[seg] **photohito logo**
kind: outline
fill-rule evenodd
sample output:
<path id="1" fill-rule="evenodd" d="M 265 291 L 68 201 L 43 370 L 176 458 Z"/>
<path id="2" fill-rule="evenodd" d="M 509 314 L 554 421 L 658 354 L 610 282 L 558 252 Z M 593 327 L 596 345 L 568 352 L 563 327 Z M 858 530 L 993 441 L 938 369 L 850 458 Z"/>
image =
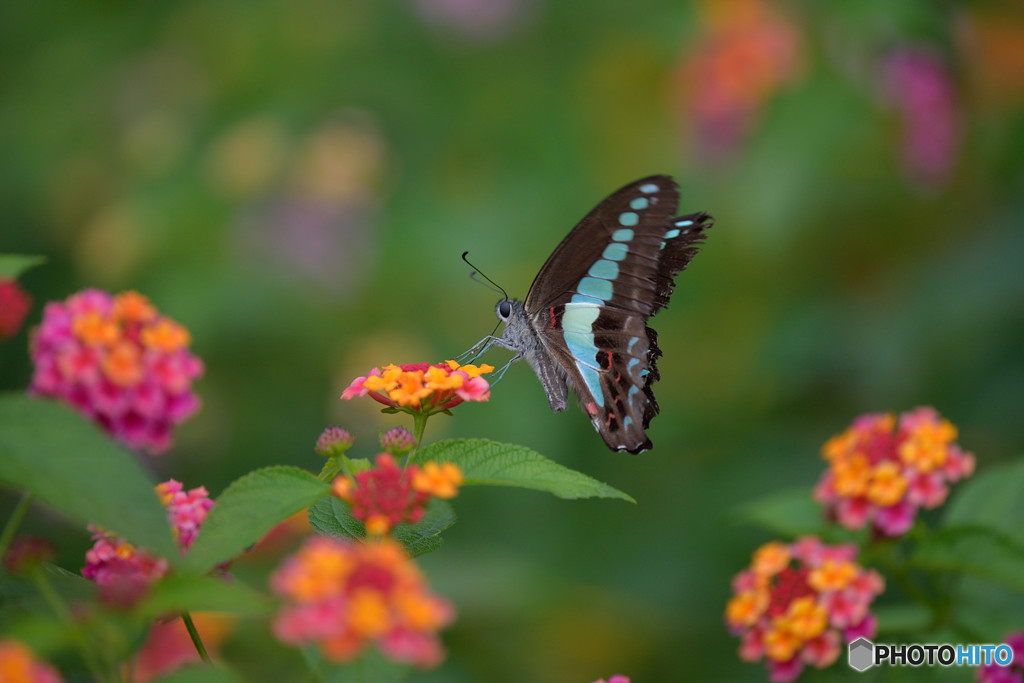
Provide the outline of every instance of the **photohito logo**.
<path id="1" fill-rule="evenodd" d="M 1010 646 L 1006 644 L 995 645 L 991 644 L 956 645 L 948 644 L 877 644 L 862 637 L 848 644 L 848 664 L 855 670 L 862 672 L 875 665 L 906 666 L 977 666 L 995 664 L 1001 666 L 1009 666 L 1013 660 L 1013 652 Z"/>

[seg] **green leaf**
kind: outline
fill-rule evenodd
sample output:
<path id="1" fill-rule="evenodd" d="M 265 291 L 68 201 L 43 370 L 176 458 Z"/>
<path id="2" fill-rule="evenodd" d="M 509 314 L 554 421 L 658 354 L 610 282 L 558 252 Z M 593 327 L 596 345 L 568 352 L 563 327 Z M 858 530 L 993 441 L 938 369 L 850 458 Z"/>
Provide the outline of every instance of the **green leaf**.
<path id="1" fill-rule="evenodd" d="M 35 266 L 43 263 L 47 260 L 45 256 L 38 255 L 0 254 L 0 279 L 17 279 L 22 273 Z"/>
<path id="2" fill-rule="evenodd" d="M 154 490 L 155 484 L 132 455 L 118 446 L 94 425 L 68 407 L 55 401 L 36 399 L 17 394 L 0 395 L 0 480 L 17 489 L 30 491 L 38 499 L 83 525 L 94 523 L 174 562 L 179 559 L 178 549 L 172 538 L 166 512 Z"/>
<path id="3" fill-rule="evenodd" d="M 961 484 L 947 508 L 943 524 L 959 526 L 985 526 L 1003 533 L 1024 545 L 1024 503 L 1024 458 L 995 466 Z"/>
<path id="4" fill-rule="evenodd" d="M 979 526 L 956 527 L 948 526 L 938 530 L 933 534 L 923 539 L 909 559 L 912 566 L 932 571 L 957 573 L 991 580 L 1024 593 L 1024 547 L 1011 537 L 992 528 Z"/>
<path id="5" fill-rule="evenodd" d="M 781 536 L 794 537 L 810 534 L 820 535 L 823 524 L 822 509 L 812 498 L 807 488 L 799 488 L 772 494 L 745 504 L 737 509 L 736 514 L 740 521 L 754 524 Z"/>
<path id="6" fill-rule="evenodd" d="M 415 557 L 435 550 L 443 544 L 442 532 L 456 523 L 456 515 L 451 505 L 443 500 L 431 499 L 426 508 L 423 518 L 415 524 L 399 524 L 392 531 L 392 536 L 404 545 L 411 556 Z"/>
<path id="7" fill-rule="evenodd" d="M 199 664 L 191 664 L 163 677 L 156 679 L 157 683 L 238 683 L 241 679 L 233 672 L 221 665 L 211 666 Z"/>
<path id="8" fill-rule="evenodd" d="M 335 538 L 359 540 L 365 537 L 365 526 L 351 514 L 348 504 L 334 496 L 330 496 L 320 500 L 309 508 L 308 516 L 311 526 L 321 534 Z"/>
<path id="9" fill-rule="evenodd" d="M 179 613 L 186 610 L 193 612 L 206 611 L 258 614 L 265 613 L 272 609 L 272 604 L 266 596 L 238 581 L 209 576 L 172 575 L 156 583 L 139 608 L 142 613 L 151 619 L 170 613 Z"/>
<path id="10" fill-rule="evenodd" d="M 431 552 L 441 546 L 443 542 L 440 534 L 455 523 L 456 517 L 451 505 L 442 500 L 432 499 L 425 509 L 424 517 L 415 524 L 399 524 L 392 531 L 391 536 L 401 542 L 409 554 L 414 557 Z M 322 534 L 335 538 L 357 540 L 365 538 L 364 524 L 352 516 L 349 505 L 334 496 L 320 501 L 310 507 L 309 516 L 311 525 Z"/>
<path id="11" fill-rule="evenodd" d="M 309 473 L 296 467 L 276 466 L 253 471 L 237 479 L 217 498 L 192 546 L 182 563 L 184 570 L 196 573 L 205 573 L 217 565 L 232 558 L 257 541 L 276 524 L 330 494 L 330 486 Z"/>
<path id="12" fill-rule="evenodd" d="M 933 613 L 921 605 L 913 603 L 903 603 L 891 605 L 882 605 L 871 608 L 878 620 L 878 632 L 880 636 L 884 636 L 919 633 L 927 629 L 933 619 Z"/>
<path id="13" fill-rule="evenodd" d="M 564 499 L 574 499 L 594 497 L 616 498 L 635 503 L 632 497 L 587 475 L 567 468 L 530 449 L 516 445 L 500 443 L 484 439 L 449 439 L 436 442 L 418 451 L 414 460 L 419 463 L 430 461 L 455 463 L 461 468 L 464 476 L 464 485 L 481 485 L 514 486 L 547 492 Z"/>
<path id="14" fill-rule="evenodd" d="M 303 648 L 303 654 L 310 667 L 324 683 L 401 683 L 407 679 L 410 673 L 410 668 L 395 662 L 385 657 L 375 648 L 369 648 L 355 661 L 342 665 L 334 664 L 323 659 L 319 651 L 313 647 Z"/>

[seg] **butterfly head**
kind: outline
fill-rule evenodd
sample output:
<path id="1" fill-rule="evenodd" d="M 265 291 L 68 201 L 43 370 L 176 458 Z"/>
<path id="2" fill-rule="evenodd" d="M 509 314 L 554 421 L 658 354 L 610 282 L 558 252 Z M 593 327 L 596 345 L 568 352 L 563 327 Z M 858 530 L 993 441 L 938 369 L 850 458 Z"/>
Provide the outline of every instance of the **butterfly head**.
<path id="1" fill-rule="evenodd" d="M 508 322 L 513 312 L 512 303 L 508 298 L 504 298 L 496 304 L 496 314 L 501 322 Z"/>

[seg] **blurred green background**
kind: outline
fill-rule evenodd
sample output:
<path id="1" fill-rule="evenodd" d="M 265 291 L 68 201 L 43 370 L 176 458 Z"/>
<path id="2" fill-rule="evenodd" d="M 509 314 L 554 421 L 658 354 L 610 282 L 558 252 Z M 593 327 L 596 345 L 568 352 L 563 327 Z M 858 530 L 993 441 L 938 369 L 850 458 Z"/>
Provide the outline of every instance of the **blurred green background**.
<path id="1" fill-rule="evenodd" d="M 705 248 L 681 278 L 670 307 L 655 319 L 663 351 L 652 451 L 636 457 L 608 452 L 579 409 L 551 414 L 539 383 L 525 364 L 511 370 L 485 403 L 430 420 L 427 437 L 483 437 L 520 443 L 630 493 L 639 503 L 561 500 L 523 490 L 466 489 L 454 503 L 460 518 L 442 550 L 421 561 L 437 590 L 455 601 L 460 619 L 445 635 L 451 657 L 422 681 L 589 681 L 621 671 L 640 681 L 765 679 L 763 667 L 741 663 L 721 619 L 732 577 L 769 536 L 736 520 L 745 500 L 814 484 L 822 470 L 819 446 L 859 413 L 932 405 L 957 425 L 982 469 L 1019 453 L 1024 436 L 1024 10 L 1019 2 L 885 0 L 586 3 L 537 0 L 224 0 L 129 3 L 44 1 L 0 6 L 0 251 L 46 254 L 50 261 L 22 278 L 37 302 L 28 322 L 37 324 L 42 304 L 88 286 L 137 290 L 190 329 L 207 374 L 196 386 L 204 410 L 180 429 L 172 452 L 146 461 L 156 475 L 219 492 L 234 478 L 261 465 L 284 463 L 319 469 L 312 447 L 322 427 L 337 423 L 358 435 L 356 455 L 370 456 L 377 431 L 403 423 L 365 401 L 339 402 L 341 389 L 373 365 L 452 358 L 492 330 L 495 294 L 470 282 L 461 251 L 519 299 L 562 236 L 607 193 L 643 175 L 670 172 L 681 182 L 681 212 L 706 210 L 717 218 Z M 255 680 L 298 680 L 300 663 L 259 625 L 242 624 L 223 655 Z M 29 527 L 60 540 L 62 566 L 77 571 L 88 543 L 86 532 L 56 525 L 38 508 Z M 26 387 L 31 373 L 24 332 L 0 347 L 0 386 L 11 391 Z M 801 680 L 856 676 L 843 665 Z M 509 356 L 494 350 L 486 360 L 498 366 Z"/>

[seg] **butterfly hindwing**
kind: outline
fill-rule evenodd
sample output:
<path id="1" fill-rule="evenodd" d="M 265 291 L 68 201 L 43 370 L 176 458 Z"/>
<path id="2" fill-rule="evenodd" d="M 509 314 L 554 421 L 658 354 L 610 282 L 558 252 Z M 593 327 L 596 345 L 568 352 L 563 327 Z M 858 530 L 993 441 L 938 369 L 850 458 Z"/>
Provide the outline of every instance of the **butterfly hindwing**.
<path id="1" fill-rule="evenodd" d="M 587 414 L 609 448 L 637 453 L 652 446 L 644 431 L 659 410 L 651 385 L 659 378 L 656 362 L 661 355 L 655 331 L 647 326 L 648 317 L 667 304 L 674 286 L 674 277 L 690 262 L 711 223 L 704 213 L 674 218 L 678 200 L 677 184 L 668 176 L 652 176 L 627 185 L 604 200 L 571 231 L 549 258 L 534 281 L 524 305 L 524 313 L 545 352 L 556 361 Z"/>

